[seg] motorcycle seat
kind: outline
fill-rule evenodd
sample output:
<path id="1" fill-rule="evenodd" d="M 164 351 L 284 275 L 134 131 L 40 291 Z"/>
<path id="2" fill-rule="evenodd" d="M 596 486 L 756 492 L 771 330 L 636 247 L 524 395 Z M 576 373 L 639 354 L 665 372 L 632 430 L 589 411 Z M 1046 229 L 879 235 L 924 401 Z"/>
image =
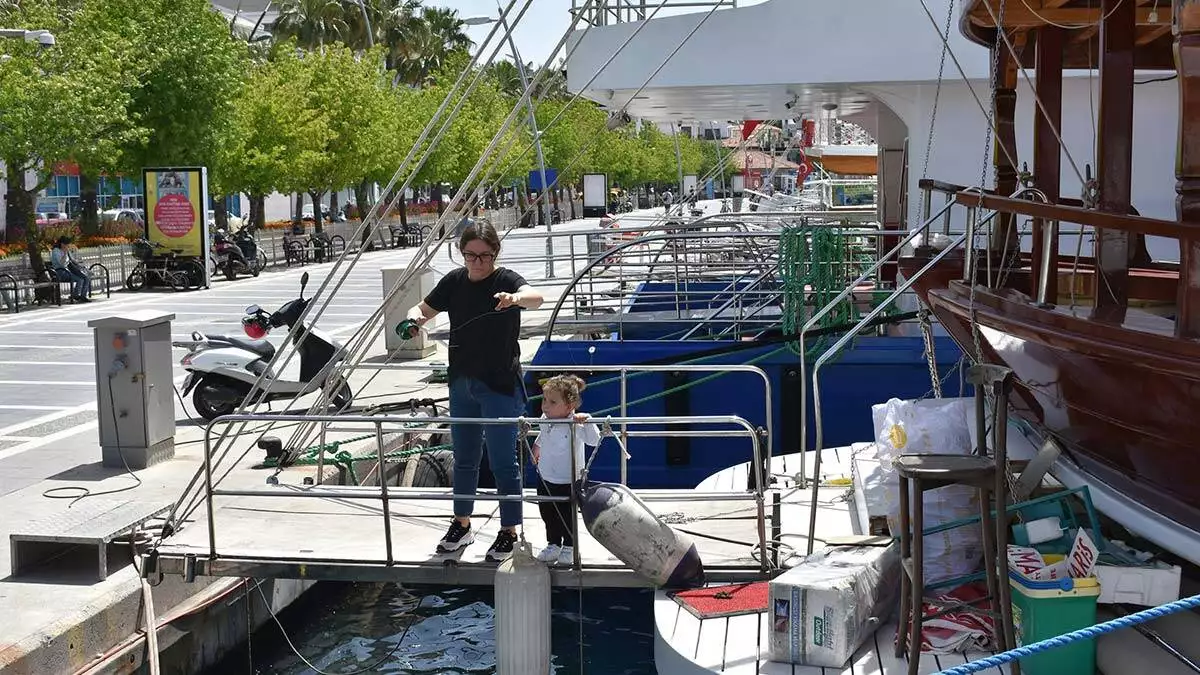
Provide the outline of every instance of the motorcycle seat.
<path id="1" fill-rule="evenodd" d="M 265 359 L 270 360 L 274 355 L 276 350 L 273 344 L 265 340 L 251 340 L 234 336 L 218 335 L 208 335 L 209 340 L 215 342 L 224 342 L 236 347 L 241 348 L 256 354 Z"/>

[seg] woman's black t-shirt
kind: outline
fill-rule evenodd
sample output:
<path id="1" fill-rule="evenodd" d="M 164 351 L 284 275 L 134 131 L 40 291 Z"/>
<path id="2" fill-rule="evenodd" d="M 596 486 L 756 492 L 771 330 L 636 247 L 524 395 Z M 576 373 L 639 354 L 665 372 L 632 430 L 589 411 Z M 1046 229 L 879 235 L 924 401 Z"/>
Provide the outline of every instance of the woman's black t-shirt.
<path id="1" fill-rule="evenodd" d="M 513 293 L 528 283 L 521 275 L 510 269 L 499 267 L 483 280 L 471 282 L 466 268 L 460 267 L 446 274 L 424 300 L 431 309 L 448 313 L 450 321 L 449 363 L 448 373 L 451 380 L 461 376 L 477 378 L 498 393 L 513 394 L 520 371 L 519 352 L 520 310 L 516 307 L 497 312 L 495 294 L 502 292 Z"/>

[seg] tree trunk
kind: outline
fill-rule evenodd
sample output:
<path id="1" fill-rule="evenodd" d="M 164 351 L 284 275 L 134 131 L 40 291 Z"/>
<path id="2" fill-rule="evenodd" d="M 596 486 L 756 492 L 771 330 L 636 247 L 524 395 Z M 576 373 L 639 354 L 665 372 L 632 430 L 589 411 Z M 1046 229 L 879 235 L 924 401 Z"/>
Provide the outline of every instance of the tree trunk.
<path id="1" fill-rule="evenodd" d="M 213 205 L 215 228 L 225 230 L 227 233 L 229 228 L 228 221 L 228 214 L 226 202 L 224 196 L 214 195 L 211 198 Z"/>
<path id="2" fill-rule="evenodd" d="M 431 196 L 435 203 L 439 220 L 445 210 L 445 206 L 442 200 L 443 193 L 442 192 L 442 187 L 440 183 L 437 183 L 432 186 Z"/>
<path id="3" fill-rule="evenodd" d="M 560 223 L 562 218 L 562 212 L 560 208 L 559 190 L 556 186 L 550 191 L 552 202 L 552 206 L 555 212 L 559 214 Z M 553 213 L 551 218 L 553 221 Z"/>
<path id="4" fill-rule="evenodd" d="M 369 191 L 370 181 L 364 178 L 355 188 L 355 200 L 359 218 L 364 223 L 368 222 L 366 221 L 372 206 L 369 202 Z M 372 226 L 363 227 L 362 242 L 362 246 L 367 246 L 372 236 Z"/>
<path id="5" fill-rule="evenodd" d="M 574 187 L 568 187 L 567 192 L 570 208 L 570 215 L 572 221 L 578 218 L 575 205 L 576 199 Z"/>
<path id="6" fill-rule="evenodd" d="M 293 216 L 293 234 L 300 235 L 304 233 L 304 227 L 302 217 L 304 193 L 299 191 L 295 196 Z"/>
<path id="7" fill-rule="evenodd" d="M 79 177 L 80 181 L 80 227 L 82 235 L 98 235 L 100 231 L 100 221 L 98 207 L 98 179 L 89 172 L 81 172 Z"/>
<path id="8" fill-rule="evenodd" d="M 323 233 L 323 223 L 324 215 L 322 211 L 321 202 L 324 192 L 313 191 L 309 191 L 309 195 L 312 200 L 313 206 L 314 228 L 314 233 Z"/>
<path id="9" fill-rule="evenodd" d="M 331 192 L 331 196 L 329 214 L 332 215 L 337 213 L 339 209 L 339 192 L 335 190 Z"/>
<path id="10" fill-rule="evenodd" d="M 399 216 L 402 227 L 407 230 L 408 224 L 407 204 L 407 200 L 404 194 L 401 194 L 400 198 L 397 200 L 399 205 Z"/>
<path id="11" fill-rule="evenodd" d="M 40 279 L 45 269 L 41 248 L 41 233 L 34 219 L 35 191 L 25 189 L 25 171 L 18 161 L 6 160 L 7 186 L 8 184 L 6 221 L 8 230 L 12 231 L 19 228 L 24 231 L 26 248 L 34 275 Z"/>
<path id="12" fill-rule="evenodd" d="M 257 230 L 265 229 L 265 195 L 261 194 L 250 194 L 250 205 L 251 221 Z"/>

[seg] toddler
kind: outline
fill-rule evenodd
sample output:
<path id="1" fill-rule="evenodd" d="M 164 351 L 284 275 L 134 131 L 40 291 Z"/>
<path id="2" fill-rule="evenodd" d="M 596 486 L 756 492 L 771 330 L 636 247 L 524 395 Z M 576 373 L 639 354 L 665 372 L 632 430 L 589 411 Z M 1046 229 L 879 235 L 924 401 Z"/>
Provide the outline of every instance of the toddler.
<path id="1" fill-rule="evenodd" d="M 596 447 L 600 441 L 599 431 L 595 424 L 588 422 L 590 415 L 577 412 L 585 382 L 575 375 L 558 375 L 547 380 L 542 387 L 543 395 L 542 404 L 543 418 L 556 419 L 574 418 L 575 424 L 539 424 L 539 436 L 533 447 L 533 458 L 541 477 L 536 493 L 545 496 L 570 496 L 574 484 L 580 477 L 585 462 L 584 445 Z M 573 564 L 574 551 L 573 527 L 575 520 L 570 501 L 557 502 L 539 502 L 539 510 L 546 527 L 548 544 L 538 555 L 538 559 L 549 564 Z"/>

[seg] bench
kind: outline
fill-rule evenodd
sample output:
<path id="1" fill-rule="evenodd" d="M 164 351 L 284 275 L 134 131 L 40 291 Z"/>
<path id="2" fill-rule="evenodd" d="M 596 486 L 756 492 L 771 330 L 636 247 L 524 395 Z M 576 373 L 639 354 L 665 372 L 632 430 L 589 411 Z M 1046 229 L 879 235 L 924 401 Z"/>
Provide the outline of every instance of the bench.
<path id="1" fill-rule="evenodd" d="M 15 313 L 19 313 L 22 304 L 27 305 L 53 303 L 59 306 L 63 305 L 63 286 L 70 288 L 71 282 L 60 279 L 50 268 L 45 267 L 40 275 L 35 275 L 30 267 L 23 270 L 0 273 L 0 306 L 5 306 Z M 94 263 L 88 267 L 88 275 L 92 282 L 89 297 L 102 293 L 111 298 L 110 274 L 107 266 L 100 263 Z"/>
<path id="2" fill-rule="evenodd" d="M 109 574 L 110 544 L 124 540 L 137 528 L 156 517 L 165 515 L 174 503 L 169 501 L 152 502 L 129 499 L 106 500 L 92 498 L 81 501 L 71 508 L 45 519 L 19 525 L 10 535 L 12 576 L 46 569 L 46 563 L 54 562 L 56 571 L 62 570 L 95 572 L 97 581 L 104 581 Z M 124 562 L 128 563 L 133 558 L 131 553 Z"/>

